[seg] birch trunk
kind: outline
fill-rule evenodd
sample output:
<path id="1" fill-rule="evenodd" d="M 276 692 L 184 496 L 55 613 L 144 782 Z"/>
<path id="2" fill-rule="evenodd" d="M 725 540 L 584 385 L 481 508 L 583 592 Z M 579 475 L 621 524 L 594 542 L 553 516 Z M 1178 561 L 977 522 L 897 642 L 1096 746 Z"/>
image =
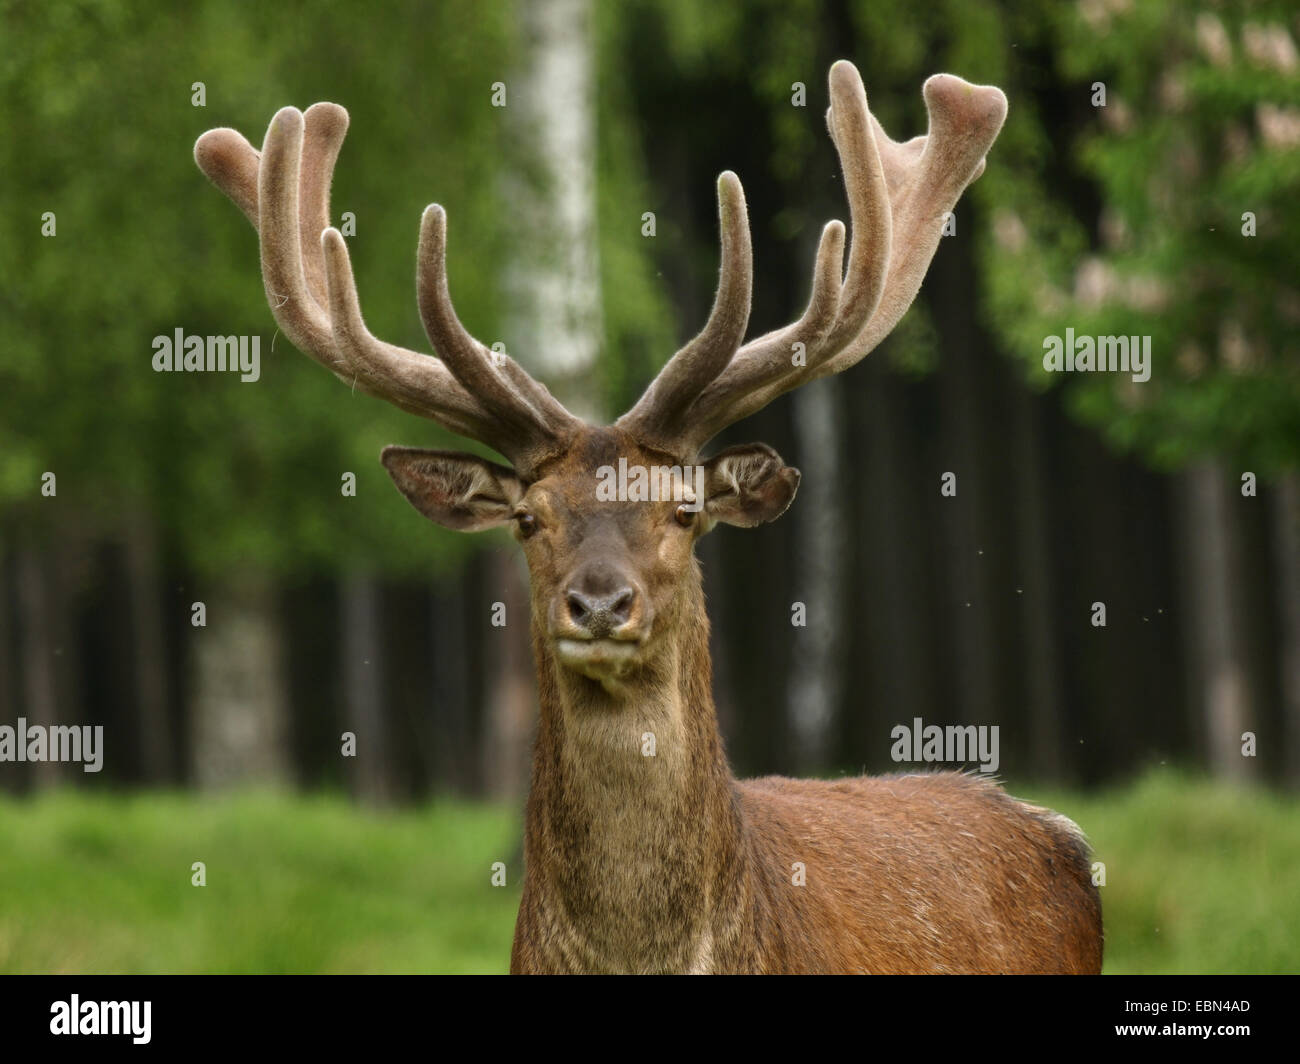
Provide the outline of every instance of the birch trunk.
<path id="1" fill-rule="evenodd" d="M 521 5 L 523 32 L 522 65 L 508 86 L 507 117 L 518 154 L 503 189 L 517 237 L 504 275 L 506 349 L 578 416 L 598 419 L 602 411 L 593 378 L 602 331 L 598 266 L 591 10 L 589 0 L 526 0 Z M 490 665 L 496 678 L 489 696 L 484 775 L 493 794 L 517 797 L 526 787 L 536 698 L 528 631 L 526 576 L 515 551 L 494 555 L 490 581 L 507 605 L 507 623 L 493 642 L 496 658 Z"/>
<path id="2" fill-rule="evenodd" d="M 206 627 L 190 628 L 192 707 L 191 752 L 196 781 L 201 787 L 213 789 L 245 784 L 278 785 L 287 782 L 289 763 L 285 745 L 288 732 L 288 687 L 273 582 L 261 574 L 236 582 L 225 582 L 206 597 Z"/>
<path id="3" fill-rule="evenodd" d="M 831 390 L 837 383 L 830 379 L 799 388 L 794 397 L 794 423 L 803 475 L 798 506 L 792 509 L 796 523 L 795 590 L 806 609 L 806 626 L 794 627 L 791 665 L 787 693 L 790 729 L 795 742 L 795 763 L 802 773 L 825 768 L 841 690 L 839 663 L 842 598 L 843 594 L 844 538 L 842 455 L 837 402 Z"/>
<path id="4" fill-rule="evenodd" d="M 1254 729 L 1253 703 L 1241 615 L 1242 576 L 1239 558 L 1240 546 L 1233 519 L 1226 472 L 1217 461 L 1203 463 L 1190 469 L 1184 476 L 1184 526 L 1187 532 L 1191 611 L 1187 625 L 1192 639 L 1190 658 L 1194 664 L 1209 765 L 1216 777 L 1239 780 L 1255 775 L 1256 758 L 1242 756 L 1242 733 Z"/>

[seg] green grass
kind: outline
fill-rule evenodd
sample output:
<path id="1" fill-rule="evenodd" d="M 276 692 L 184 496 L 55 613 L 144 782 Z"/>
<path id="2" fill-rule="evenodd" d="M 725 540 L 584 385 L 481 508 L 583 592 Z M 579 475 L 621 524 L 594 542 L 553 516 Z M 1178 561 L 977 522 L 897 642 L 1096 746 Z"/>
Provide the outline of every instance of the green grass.
<path id="1" fill-rule="evenodd" d="M 31 800 L 0 799 L 0 972 L 505 972 L 518 899 L 517 810 L 459 803 L 384 814 L 357 810 L 340 798 L 248 794 L 217 799 L 178 794 L 124 796 L 65 791 Z M 1300 972 L 1300 802 L 1268 792 L 1229 788 L 1161 771 L 1122 789 L 1087 795 L 1008 787 L 1013 793 L 1052 805 L 1083 825 L 1106 869 L 1107 972 Z M 491 864 L 507 862 L 509 886 L 491 887 Z M 206 862 L 207 886 L 191 886 L 191 863 Z"/>
<path id="2" fill-rule="evenodd" d="M 517 813 L 486 806 L 439 804 L 422 810 L 385 814 L 357 810 L 341 798 L 245 795 L 214 799 L 179 794 L 119 796 L 66 792 L 32 801 L 0 801 L 0 972 L 121 973 L 505 972 L 518 902 Z M 506 861 L 508 886 L 491 886 L 491 864 Z M 206 864 L 206 887 L 191 886 L 191 864 Z"/>
<path id="3" fill-rule="evenodd" d="M 1210 783 L 1161 769 L 1124 788 L 1083 795 L 1009 787 L 1013 794 L 1044 803 L 1071 817 L 1086 831 L 1094 849 L 1094 860 L 1105 864 L 1106 886 L 1101 890 L 1106 937 L 1105 972 L 1115 974 L 1300 973 L 1300 800 L 1265 790 Z"/>

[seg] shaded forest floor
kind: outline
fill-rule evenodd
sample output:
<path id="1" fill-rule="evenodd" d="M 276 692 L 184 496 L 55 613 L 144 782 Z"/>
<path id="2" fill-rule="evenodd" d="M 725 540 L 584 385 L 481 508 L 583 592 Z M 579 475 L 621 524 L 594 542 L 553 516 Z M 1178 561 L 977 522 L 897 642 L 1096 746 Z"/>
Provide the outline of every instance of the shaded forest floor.
<path id="1" fill-rule="evenodd" d="M 342 798 L 242 795 L 213 800 L 180 794 L 114 795 L 67 791 L 30 800 L 0 799 L 0 972 L 110 973 L 121 972 L 501 972 L 507 968 L 520 874 L 517 811 L 448 802 L 387 814 L 359 811 Z M 1238 790 L 1161 771 L 1123 788 L 1087 795 L 1010 786 L 1012 793 L 1051 805 L 1084 825 L 1105 868 L 1106 970 L 1113 973 L 1300 972 L 1300 802 L 1265 791 Z M 508 886 L 491 886 L 492 864 L 506 863 Z M 191 865 L 205 862 L 207 886 L 191 887 Z"/>

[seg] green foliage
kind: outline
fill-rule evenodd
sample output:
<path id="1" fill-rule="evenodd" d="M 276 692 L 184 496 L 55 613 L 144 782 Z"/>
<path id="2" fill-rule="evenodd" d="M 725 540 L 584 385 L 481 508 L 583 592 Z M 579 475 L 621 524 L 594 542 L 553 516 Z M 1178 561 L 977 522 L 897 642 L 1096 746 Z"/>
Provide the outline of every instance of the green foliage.
<path id="1" fill-rule="evenodd" d="M 993 319 L 1033 384 L 1067 388 L 1070 409 L 1121 448 L 1134 451 L 1159 468 L 1174 468 L 1207 453 L 1222 455 L 1266 476 L 1300 464 L 1300 290 L 1300 251 L 1294 239 L 1300 227 L 1300 66 L 1295 56 L 1293 4 L 1237 3 L 1194 8 L 1162 0 L 1134 5 L 1082 4 L 1059 8 L 1033 28 L 1039 63 L 1010 71 L 1011 116 L 981 190 L 997 211 L 993 240 L 986 242 L 983 259 L 991 290 Z M 1087 335 L 1151 335 L 1151 380 L 1135 384 L 1127 374 L 1080 374 L 1060 383 L 1042 369 L 1043 339 L 1069 328 Z M 1072 97 L 1063 105 L 1077 118 L 1066 127 L 1084 131 L 1073 138 L 1034 110 L 1042 55 L 1048 54 Z M 1087 188 L 1100 204 L 1093 217 L 1079 208 Z M 1097 83 L 1105 85 L 1106 106 L 1091 106 Z M 1245 235 L 1247 211 L 1255 218 L 1256 236 Z"/>
<path id="2" fill-rule="evenodd" d="M 1064 387 L 1072 414 L 1159 468 L 1175 467 L 1209 451 L 1230 457 L 1266 476 L 1300 463 L 1300 359 L 1297 348 L 1300 209 L 1300 64 L 1295 59 L 1293 5 L 1272 0 L 1221 4 L 1198 11 L 1172 0 L 1135 4 L 1014 4 L 961 0 L 925 5 L 856 1 L 840 11 L 818 4 L 766 3 L 705 8 L 678 0 L 637 4 L 660 19 L 666 61 L 685 79 L 706 68 L 715 85 L 749 81 L 767 102 L 772 175 L 795 185 L 821 137 L 818 97 L 825 59 L 845 53 L 863 69 L 873 110 L 896 138 L 925 131 L 919 80 L 938 69 L 1005 88 L 1010 99 L 1009 118 L 984 175 L 967 193 L 958 214 L 969 219 L 971 205 L 995 223 L 979 230 L 982 295 L 992 324 L 1035 388 Z M 1044 336 L 1063 335 L 1067 325 L 1082 335 L 1151 335 L 1153 352 L 1152 380 L 1137 385 L 1126 375 L 1050 375 L 1042 367 Z M 888 348 L 893 363 L 906 372 L 925 372 L 934 360 L 919 356 L 930 330 L 919 307 L 911 310 Z M 798 204 L 783 211 L 776 228 L 784 238 L 806 230 L 815 216 Z M 787 106 L 790 83 L 809 83 L 810 106 L 806 112 Z M 1107 86 L 1107 107 L 1090 106 L 1095 81 Z M 1241 235 L 1246 211 L 1256 215 L 1257 236 Z"/>
<path id="3" fill-rule="evenodd" d="M 446 804 L 384 815 L 356 810 L 338 798 L 246 795 L 215 800 L 160 794 L 132 797 L 66 792 L 31 801 L 0 801 L 0 972 L 501 972 L 507 967 L 519 889 L 518 830 L 516 815 L 491 807 Z M 1087 798 L 1074 793 L 1009 790 L 1065 812 L 1085 828 L 1108 875 L 1103 894 L 1107 973 L 1298 972 L 1300 931 L 1300 811 L 1295 800 L 1254 789 L 1238 789 L 1159 771 L 1136 783 Z M 491 864 L 506 862 L 508 887 L 490 886 Z M 191 863 L 205 861 L 208 886 L 190 886 Z"/>
<path id="4" fill-rule="evenodd" d="M 620 49 L 623 15 L 614 5 L 596 4 L 595 9 L 595 72 L 597 83 L 597 146 L 599 247 L 605 341 L 601 369 L 604 409 L 614 413 L 627 409 L 676 348 L 676 328 L 661 278 L 656 276 L 653 250 L 655 241 L 642 235 L 642 215 L 647 211 L 660 212 L 645 178 L 645 164 L 636 128 L 627 118 L 632 108 Z"/>
<path id="5" fill-rule="evenodd" d="M 449 563 L 491 538 L 425 534 L 377 462 L 385 443 L 479 448 L 345 387 L 279 337 L 262 293 L 255 232 L 193 165 L 192 143 L 208 127 L 233 125 L 257 145 L 277 108 L 328 99 L 347 106 L 353 120 L 332 187 L 332 217 L 354 212 L 357 233 L 348 239 L 367 322 L 376 335 L 414 350 L 429 351 L 416 311 L 413 279 L 418 220 L 426 203 L 440 201 L 449 213 L 449 274 L 458 312 L 472 332 L 489 342 L 500 336 L 504 266 L 514 225 L 499 176 L 515 160 L 503 112 L 489 103 L 492 83 L 510 80 L 519 45 L 510 2 L 428 5 L 409 0 L 368 10 L 361 28 L 355 8 L 337 4 L 250 5 L 217 0 L 167 10 L 131 0 L 42 5 L 2 0 L 7 48 L 0 60 L 0 102 L 6 123 L 0 203 L 10 236 L 0 247 L 0 332 L 0 526 L 50 521 L 109 528 L 133 510 L 155 514 L 182 561 L 210 575 L 247 563 L 282 569 L 322 569 L 343 563 L 398 571 Z M 601 70 L 599 188 L 608 390 L 625 393 L 642 385 L 673 348 L 673 324 L 639 224 L 645 193 L 637 144 L 621 110 L 627 102 L 612 57 Z M 190 335 L 260 335 L 261 380 L 242 384 L 235 375 L 154 373 L 152 339 L 179 329 Z M 39 498 L 40 474 L 49 469 L 58 475 L 58 498 Z M 343 472 L 357 474 L 357 498 L 340 493 Z M 57 236 L 40 235 L 44 211 L 57 215 Z M 205 83 L 206 107 L 190 102 L 195 81 Z"/>
<path id="6" fill-rule="evenodd" d="M 6 237 L 0 252 L 0 529 L 60 522 L 109 528 L 135 510 L 155 514 L 183 563 L 215 575 L 237 562 L 304 570 L 356 565 L 402 570 L 455 561 L 479 540 L 419 533 L 376 460 L 386 442 L 464 447 L 463 441 L 344 388 L 277 336 L 261 290 L 254 233 L 194 167 L 190 148 L 203 129 L 232 124 L 256 143 L 278 106 L 341 101 L 354 119 L 334 183 L 334 213 L 355 212 L 357 233 L 349 240 L 367 320 L 377 336 L 428 351 L 414 306 L 412 268 L 419 212 L 432 199 L 449 207 L 450 274 L 459 315 L 484 340 L 500 335 L 503 263 L 515 234 L 498 175 L 514 158 L 506 124 L 489 102 L 492 82 L 508 81 L 521 45 L 509 0 L 433 5 L 407 0 L 366 11 L 361 33 L 355 10 L 339 3 L 251 5 L 215 0 L 161 10 L 136 0 L 86 0 L 56 5 L 0 0 L 6 44 L 0 63 Z M 847 52 L 864 69 L 874 111 L 898 137 L 925 129 L 919 79 L 938 68 L 1008 88 L 1011 114 L 987 172 L 967 196 L 994 215 L 993 237 L 979 234 L 991 319 L 1035 386 L 1068 388 L 1070 409 L 1117 444 L 1165 467 L 1215 449 L 1266 475 L 1300 459 L 1300 370 L 1296 350 L 1300 153 L 1293 134 L 1300 75 L 1273 51 L 1293 20 L 1282 2 L 1232 3 L 1198 15 L 1169 0 L 1133 5 L 1008 6 L 988 0 L 915 4 L 762 0 L 744 6 L 645 0 L 596 7 L 600 259 L 606 336 L 599 382 L 610 410 L 631 400 L 692 325 L 674 320 L 662 274 L 669 265 L 703 290 L 716 271 L 716 243 L 691 240 L 645 182 L 647 145 L 634 121 L 627 57 L 646 54 L 694 93 L 742 87 L 753 95 L 775 193 L 755 220 L 791 249 L 789 271 L 760 262 L 767 286 L 805 284 L 812 244 L 836 184 L 808 188 L 810 169 L 831 161 L 822 121 L 825 63 Z M 1153 335 L 1153 380 L 1140 386 L 1109 376 L 1051 378 L 1041 370 L 1042 339 L 1070 325 L 1080 333 Z M 152 338 L 179 328 L 192 335 L 260 335 L 262 380 L 152 372 Z M 887 350 L 906 372 L 926 372 L 932 327 L 916 309 Z M 1074 141 L 1052 94 L 1065 84 L 1091 127 Z M 58 499 L 38 497 L 44 470 L 59 475 Z M 1087 107 L 1092 81 L 1107 83 L 1108 107 Z M 659 211 L 659 237 L 641 236 L 642 211 Z M 340 495 L 343 472 L 357 474 L 358 499 Z M 789 106 L 794 82 L 807 85 L 808 107 Z M 1240 236 L 1242 212 L 1255 213 L 1258 236 Z M 56 214 L 57 236 L 41 236 L 43 212 Z M 193 83 L 204 82 L 206 107 L 191 106 Z"/>
<path id="7" fill-rule="evenodd" d="M 87 0 L 64 5 L 3 4 L 6 47 L 0 79 L 7 134 L 0 204 L 11 236 L 0 248 L 6 345 L 0 369 L 0 506 L 34 498 L 38 471 L 57 472 L 60 494 L 41 511 L 81 524 L 112 523 L 122 512 L 140 508 L 157 514 L 188 562 L 217 572 L 236 561 L 300 568 L 344 559 L 400 566 L 427 562 L 431 549 L 463 549 L 457 537 L 412 537 L 410 516 L 376 460 L 386 442 L 451 444 L 453 437 L 347 390 L 277 336 L 261 288 L 254 231 L 194 167 L 191 146 L 205 128 L 231 124 L 257 144 L 278 107 L 329 98 L 349 107 L 353 121 L 334 184 L 333 214 L 356 213 L 352 251 L 368 322 L 379 336 L 427 352 L 414 304 L 413 267 L 419 212 L 433 198 L 447 205 L 452 222 L 449 266 L 460 312 L 470 326 L 491 337 L 496 327 L 498 248 L 508 223 L 491 191 L 502 148 L 489 85 L 507 74 L 512 46 L 508 5 L 392 4 L 367 12 L 362 34 L 355 10 L 342 5 L 206 3 L 165 9 L 126 0 Z M 233 375 L 154 373 L 152 337 L 186 334 L 261 335 L 262 380 L 243 384 Z M 339 492 L 344 470 L 358 474 L 358 499 Z M 43 211 L 56 212 L 57 236 L 40 235 Z M 191 105 L 194 82 L 206 86 L 206 107 Z M 385 47 L 418 33 L 420 49 Z"/>

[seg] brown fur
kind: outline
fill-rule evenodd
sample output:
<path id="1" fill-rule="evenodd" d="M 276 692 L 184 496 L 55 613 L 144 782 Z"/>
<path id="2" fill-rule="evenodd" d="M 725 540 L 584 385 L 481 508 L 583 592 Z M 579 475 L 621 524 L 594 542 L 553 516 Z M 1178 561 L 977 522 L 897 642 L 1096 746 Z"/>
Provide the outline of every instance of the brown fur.
<path id="1" fill-rule="evenodd" d="M 630 507 L 614 518 L 653 608 L 653 633 L 636 665 L 607 684 L 563 667 L 557 661 L 547 616 L 569 566 L 591 548 L 580 510 L 592 517 L 590 467 L 622 452 L 631 462 L 655 460 L 632 441 L 597 429 L 528 492 L 557 535 L 549 546 L 526 540 L 533 581 L 533 642 L 540 688 L 541 711 L 526 818 L 524 887 L 511 962 L 511 972 L 1098 972 L 1101 964 L 1100 906 L 1082 837 L 1068 820 L 1013 799 L 988 780 L 950 772 L 824 782 L 770 778 L 737 783 L 729 771 L 716 722 L 701 575 L 688 538 L 660 559 L 663 522 L 653 503 Z M 642 756 L 642 736 L 655 735 L 655 757 Z M 806 884 L 792 885 L 794 862 L 805 865 Z"/>

